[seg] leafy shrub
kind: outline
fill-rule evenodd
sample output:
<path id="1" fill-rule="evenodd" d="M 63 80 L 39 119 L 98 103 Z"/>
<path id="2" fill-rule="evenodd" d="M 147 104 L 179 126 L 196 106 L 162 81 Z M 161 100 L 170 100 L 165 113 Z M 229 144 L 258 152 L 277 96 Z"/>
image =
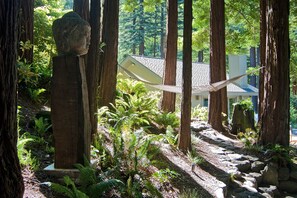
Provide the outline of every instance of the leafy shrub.
<path id="1" fill-rule="evenodd" d="M 169 113 L 166 112 L 164 113 L 165 112 L 158 114 L 157 115 L 155 119 L 155 122 L 160 126 L 165 129 L 169 126 L 173 127 L 171 128 L 175 128 L 179 127 L 180 123 L 180 120 L 175 113 L 173 113 L 169 112 Z"/>
<path id="2" fill-rule="evenodd" d="M 152 176 L 158 180 L 159 182 L 163 183 L 168 182 L 172 179 L 176 178 L 180 175 L 178 173 L 174 171 L 167 168 L 165 169 L 161 169 L 155 172 Z"/>
<path id="3" fill-rule="evenodd" d="M 247 99 L 239 101 L 239 102 L 232 104 L 235 105 L 239 105 L 239 108 L 243 110 L 253 110 L 253 104 L 251 100 L 251 98 L 247 98 Z"/>
<path id="4" fill-rule="evenodd" d="M 208 108 L 206 107 L 200 107 L 200 105 L 197 106 L 192 109 L 191 117 L 194 118 L 198 118 L 199 120 L 206 121 L 208 120 Z"/>
<path id="5" fill-rule="evenodd" d="M 69 177 L 70 176 L 65 176 L 64 179 L 65 186 L 55 183 L 51 183 L 51 187 L 53 190 L 70 198 L 81 198 L 85 197 L 86 198 L 88 197 L 93 198 L 102 197 L 104 192 L 116 187 L 123 187 L 124 185 L 125 184 L 121 181 L 116 179 L 108 179 L 103 175 L 105 174 L 99 174 L 101 175 L 97 176 L 96 170 L 89 165 L 84 166 L 80 164 L 76 164 L 75 167 L 78 168 L 78 169 L 80 173 L 78 179 L 78 188 L 75 184 Z"/>

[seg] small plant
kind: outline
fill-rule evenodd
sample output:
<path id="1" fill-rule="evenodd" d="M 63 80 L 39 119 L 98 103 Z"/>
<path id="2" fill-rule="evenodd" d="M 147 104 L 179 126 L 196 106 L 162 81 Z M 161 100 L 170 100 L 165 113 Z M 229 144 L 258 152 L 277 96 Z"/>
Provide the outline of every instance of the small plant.
<path id="1" fill-rule="evenodd" d="M 155 172 L 152 176 L 158 180 L 159 182 L 164 183 L 168 182 L 172 179 L 174 179 L 178 177 L 179 175 L 178 173 L 174 171 L 167 168 L 165 169 L 161 169 Z"/>
<path id="2" fill-rule="evenodd" d="M 115 179 L 109 179 L 105 178 L 104 174 L 100 174 L 98 177 L 96 174 L 96 170 L 90 166 L 90 163 L 85 166 L 84 166 L 80 164 L 76 164 L 75 167 L 79 169 L 80 175 L 79 173 L 78 181 L 79 187 L 76 187 L 75 183 L 67 176 L 64 177 L 64 180 L 65 186 L 58 184 L 54 183 L 50 183 L 53 190 L 66 196 L 70 198 L 86 198 L 88 197 L 93 198 L 102 197 L 104 193 L 105 192 L 112 189 L 113 188 L 120 187 L 120 188 L 124 186 L 124 183 L 122 181 Z"/>
<path id="3" fill-rule="evenodd" d="M 40 102 L 41 100 L 41 94 L 45 92 L 47 90 L 42 88 L 37 89 L 33 89 L 29 88 L 28 91 L 29 91 L 29 95 L 32 100 L 36 102 Z"/>
<path id="4" fill-rule="evenodd" d="M 284 167 L 285 167 L 290 163 L 292 163 L 292 159 L 294 158 L 294 152 L 291 151 L 293 151 L 292 148 L 288 147 L 285 147 L 281 145 L 277 144 L 273 145 L 268 145 L 265 153 L 271 158 L 269 159 L 279 164 L 279 166 Z"/>
<path id="5" fill-rule="evenodd" d="M 178 146 L 177 145 L 178 137 L 178 135 L 171 126 L 168 126 L 166 130 L 166 133 L 165 134 L 161 134 L 163 138 L 164 141 L 174 147 Z"/>
<path id="6" fill-rule="evenodd" d="M 31 151 L 28 151 L 25 147 L 27 143 L 34 141 L 34 139 L 30 138 L 28 138 L 24 135 L 23 135 L 18 138 L 17 147 L 18 153 L 18 157 L 20 161 L 21 166 L 30 166 L 33 170 L 37 170 L 39 168 L 39 164 L 38 160 L 31 155 Z"/>
<path id="7" fill-rule="evenodd" d="M 180 120 L 175 113 L 168 112 L 170 113 L 162 113 L 157 115 L 155 119 L 156 123 L 161 126 L 161 127 L 165 129 L 169 126 L 173 127 L 171 128 L 175 128 L 179 127 L 180 123 Z"/>
<path id="8" fill-rule="evenodd" d="M 239 132 L 237 136 L 240 140 L 240 141 L 244 143 L 245 148 L 250 149 L 252 149 L 254 145 L 256 145 L 259 135 L 259 133 L 255 131 L 250 129 L 246 129 L 246 132 L 245 133 L 241 132 Z"/>
<path id="9" fill-rule="evenodd" d="M 198 154 L 196 150 L 195 152 L 194 148 L 192 151 L 188 151 L 187 156 L 190 161 L 192 164 L 193 165 L 199 165 L 205 162 L 205 159 Z"/>
<path id="10" fill-rule="evenodd" d="M 41 117 L 37 119 L 36 117 L 34 120 L 34 128 L 35 132 L 42 137 L 47 132 L 51 126 L 51 124 L 49 124 L 48 120 L 43 117 Z"/>
<path id="11" fill-rule="evenodd" d="M 193 118 L 197 118 L 202 121 L 207 121 L 208 119 L 208 111 L 207 107 L 200 107 L 200 105 L 197 106 L 192 109 L 191 117 Z"/>
<path id="12" fill-rule="evenodd" d="M 253 110 L 253 104 L 251 100 L 251 98 L 246 98 L 248 99 L 242 100 L 240 102 L 232 104 L 235 106 L 235 105 L 239 105 L 239 108 L 243 110 Z"/>
<path id="13" fill-rule="evenodd" d="M 202 197 L 200 192 L 195 189 L 185 189 L 179 196 L 179 198 L 197 198 Z"/>

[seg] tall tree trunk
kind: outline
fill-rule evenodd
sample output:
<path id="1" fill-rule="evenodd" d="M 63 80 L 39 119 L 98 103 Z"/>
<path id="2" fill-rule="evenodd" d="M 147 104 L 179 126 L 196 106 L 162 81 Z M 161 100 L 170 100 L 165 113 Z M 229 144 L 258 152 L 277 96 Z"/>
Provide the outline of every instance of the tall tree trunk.
<path id="1" fill-rule="evenodd" d="M 21 3 L 20 22 L 20 26 L 21 30 L 20 35 L 20 41 L 22 41 L 24 43 L 29 40 L 32 45 L 33 43 L 33 36 L 34 10 L 34 0 L 22 0 Z M 29 48 L 31 49 L 22 49 L 25 51 L 19 50 L 19 55 L 21 58 L 21 60 L 26 60 L 27 63 L 32 63 L 33 61 L 33 47 Z"/>
<path id="2" fill-rule="evenodd" d="M 177 51 L 177 21 L 178 17 L 177 12 L 178 11 L 177 0 L 168 0 L 168 9 L 167 30 L 167 41 L 166 54 L 165 58 L 164 67 L 163 84 L 168 85 L 176 85 L 176 73 Z M 163 90 L 162 106 L 162 110 L 168 112 L 174 112 L 175 110 L 175 105 L 176 95 L 177 94 L 164 91 Z"/>
<path id="3" fill-rule="evenodd" d="M 73 10 L 81 16 L 81 18 L 87 21 L 89 21 L 90 16 L 89 5 L 89 0 L 73 0 Z"/>
<path id="4" fill-rule="evenodd" d="M 109 106 L 110 103 L 114 103 L 115 99 L 116 89 L 117 63 L 118 47 L 118 36 L 119 14 L 119 0 L 105 0 L 104 4 L 103 19 L 103 36 L 102 41 L 106 44 L 103 49 L 102 66 L 102 70 L 100 83 L 99 106 Z"/>
<path id="5" fill-rule="evenodd" d="M 136 20 L 135 10 L 133 10 L 133 28 L 132 26 L 133 30 L 131 31 L 135 32 Z M 135 42 L 133 42 L 132 47 L 132 54 L 135 55 L 136 55 L 136 46 Z"/>
<path id="6" fill-rule="evenodd" d="M 88 57 L 86 70 L 87 80 L 88 91 L 89 101 L 89 105 L 91 125 L 91 130 L 94 134 L 97 130 L 97 108 L 98 110 L 97 103 L 97 91 L 99 84 L 100 71 L 99 64 L 99 55 L 100 51 L 99 47 L 100 41 L 100 26 L 101 4 L 101 0 L 91 0 L 90 20 L 91 32 L 91 39 L 88 53 Z"/>
<path id="7" fill-rule="evenodd" d="M 17 97 L 17 77 L 16 64 L 18 40 L 18 15 L 20 7 L 20 0 L 10 0 L 8 1 L 0 1 L 0 27 L 1 25 L 0 37 L 0 90 L 0 134 L 0 196 L 4 198 L 9 198 L 13 197 L 18 198 L 23 198 L 24 186 L 17 151 Z"/>
<path id="8" fill-rule="evenodd" d="M 184 152 L 191 150 L 191 130 L 190 126 L 191 122 L 191 106 L 192 84 L 192 16 L 193 18 L 192 11 L 192 0 L 184 0 L 184 20 L 183 43 L 183 70 L 182 75 L 183 73 L 182 80 L 183 84 L 182 85 L 182 93 L 181 116 L 181 121 L 179 133 L 178 148 Z"/>
<path id="9" fill-rule="evenodd" d="M 266 11 L 266 49 L 264 77 L 264 93 L 262 103 L 264 109 L 261 116 L 262 118 L 260 142 L 265 145 L 270 144 L 279 144 L 285 146 L 289 146 L 289 97 L 290 93 L 289 84 L 290 79 L 289 78 L 289 0 L 284 0 L 280 1 L 276 0 L 266 0 Z"/>
<path id="10" fill-rule="evenodd" d="M 201 51 L 198 51 L 198 62 L 203 63 L 204 59 L 204 54 L 203 50 L 199 50 Z"/>
<path id="11" fill-rule="evenodd" d="M 264 94 L 264 73 L 266 65 L 265 66 L 266 48 L 266 5 L 266 0 L 260 0 L 260 66 L 265 68 L 260 70 L 259 79 L 259 107 L 258 111 L 259 119 L 258 121 L 261 126 L 261 119 L 264 110 L 263 107 L 264 107 L 262 103 Z"/>
<path id="12" fill-rule="evenodd" d="M 224 4 L 224 0 L 211 0 L 210 25 L 210 83 L 214 83 L 226 79 L 226 61 L 225 54 L 226 56 L 225 43 L 225 17 L 224 15 L 225 11 Z M 209 112 L 209 118 L 208 122 L 212 125 L 213 128 L 219 131 L 225 131 L 222 124 L 223 120 L 222 112 L 223 113 L 227 114 L 227 94 L 226 87 L 218 91 L 210 93 Z"/>
<path id="13" fill-rule="evenodd" d="M 256 67 L 256 49 L 255 47 L 251 47 L 250 50 L 250 66 L 254 68 Z M 252 96 L 252 102 L 254 107 L 254 111 L 257 112 L 258 112 L 258 97 L 256 96 Z M 257 76 L 254 75 L 250 76 L 250 85 L 254 86 L 255 87 L 257 86 L 256 77 Z"/>
<path id="14" fill-rule="evenodd" d="M 165 34 L 164 25 L 163 25 L 165 20 L 165 16 L 163 15 L 165 15 L 164 10 L 165 10 L 164 8 L 165 6 L 163 2 L 161 5 L 161 23 L 160 21 L 161 25 L 160 40 L 160 52 L 161 58 L 164 58 L 165 56 L 165 36 L 166 36 Z"/>
<path id="15" fill-rule="evenodd" d="M 139 14 L 140 20 L 140 31 L 139 29 L 140 36 L 139 51 L 139 55 L 144 55 L 145 45 L 145 40 L 144 36 L 145 38 L 144 23 L 144 9 L 143 0 L 139 0 L 140 12 L 140 16 Z"/>

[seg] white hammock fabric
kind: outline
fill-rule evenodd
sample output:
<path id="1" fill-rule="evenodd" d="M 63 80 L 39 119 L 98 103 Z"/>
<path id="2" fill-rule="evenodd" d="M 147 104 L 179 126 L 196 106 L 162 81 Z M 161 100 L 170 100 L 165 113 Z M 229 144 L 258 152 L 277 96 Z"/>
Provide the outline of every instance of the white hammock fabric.
<path id="1" fill-rule="evenodd" d="M 195 86 L 192 87 L 192 94 L 195 95 L 196 95 L 203 92 L 212 92 L 217 91 L 225 87 L 229 84 L 247 75 L 253 74 L 254 73 L 259 70 L 263 68 L 263 67 L 260 68 L 255 70 L 251 72 L 244 74 L 225 80 L 210 84 Z M 120 68 L 129 76 L 133 79 L 144 83 L 154 88 L 164 91 L 175 93 L 182 93 L 182 87 L 180 86 L 167 85 L 159 84 L 152 83 L 138 76 L 125 68 L 119 65 Z"/>

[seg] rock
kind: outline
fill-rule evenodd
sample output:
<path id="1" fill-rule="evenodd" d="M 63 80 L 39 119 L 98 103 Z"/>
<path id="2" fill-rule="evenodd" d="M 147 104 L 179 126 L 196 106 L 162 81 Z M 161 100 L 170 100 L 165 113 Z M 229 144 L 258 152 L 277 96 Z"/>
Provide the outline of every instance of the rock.
<path id="1" fill-rule="evenodd" d="M 260 192 L 268 194 L 272 197 L 276 197 L 280 195 L 280 194 L 276 186 L 271 185 L 268 187 L 260 187 L 258 188 Z"/>
<path id="2" fill-rule="evenodd" d="M 284 168 L 279 168 L 278 173 L 278 180 L 285 181 L 283 180 L 288 180 L 290 176 L 290 172 L 289 168 L 283 167 Z"/>
<path id="3" fill-rule="evenodd" d="M 245 185 L 256 189 L 258 187 L 257 180 L 255 178 L 251 177 L 245 177 L 243 178 L 247 181 L 244 181 L 243 185 Z"/>
<path id="4" fill-rule="evenodd" d="M 255 192 L 251 192 L 248 190 L 249 191 L 244 191 L 240 193 L 238 193 L 234 196 L 237 198 L 264 198 L 264 196 L 259 193 Z"/>
<path id="5" fill-rule="evenodd" d="M 277 164 L 273 163 L 270 163 L 265 166 L 264 170 L 261 171 L 263 178 L 263 183 L 273 185 L 278 186 L 279 182 L 278 184 L 278 169 Z"/>
<path id="6" fill-rule="evenodd" d="M 267 193 L 262 193 L 262 195 L 266 198 L 272 198 L 274 197 L 269 194 Z"/>
<path id="7" fill-rule="evenodd" d="M 265 165 L 266 164 L 260 161 L 256 161 L 252 163 L 251 166 L 251 170 L 254 172 L 259 172 L 264 169 Z"/>
<path id="8" fill-rule="evenodd" d="M 280 189 L 287 192 L 292 193 L 297 193 L 297 182 L 293 181 L 280 181 L 279 186 Z"/>
<path id="9" fill-rule="evenodd" d="M 224 192 L 225 191 L 221 188 L 219 188 L 214 192 L 215 198 L 224 198 L 225 197 Z"/>
<path id="10" fill-rule="evenodd" d="M 233 153 L 235 154 L 227 154 L 227 155 L 230 159 L 231 161 L 238 160 L 242 160 L 243 158 L 243 156 L 239 154 Z"/>
<path id="11" fill-rule="evenodd" d="M 235 162 L 237 169 L 238 167 L 238 170 L 242 172 L 246 172 L 250 170 L 251 166 L 251 165 L 250 161 L 246 160 L 242 160 L 244 161 L 235 161 L 234 164 Z"/>
<path id="12" fill-rule="evenodd" d="M 252 172 L 247 175 L 256 179 L 258 185 L 260 185 L 262 182 L 262 174 L 256 172 Z"/>
<path id="13" fill-rule="evenodd" d="M 293 171 L 290 173 L 290 177 L 297 180 L 297 171 Z"/>

